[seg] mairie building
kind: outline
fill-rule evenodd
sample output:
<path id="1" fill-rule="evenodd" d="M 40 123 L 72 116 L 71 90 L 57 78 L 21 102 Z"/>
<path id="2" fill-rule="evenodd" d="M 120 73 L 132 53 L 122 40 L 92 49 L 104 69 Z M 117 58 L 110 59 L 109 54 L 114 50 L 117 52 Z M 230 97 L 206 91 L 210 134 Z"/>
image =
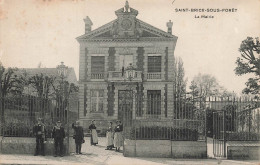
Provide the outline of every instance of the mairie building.
<path id="1" fill-rule="evenodd" d="M 76 38 L 80 45 L 79 68 L 79 115 L 80 119 L 84 124 L 84 129 L 88 128 L 91 120 L 96 120 L 97 130 L 101 131 L 107 127 L 109 121 L 131 119 L 139 120 L 150 117 L 156 117 L 162 120 L 173 117 L 173 100 L 174 62 L 174 52 L 177 40 L 176 36 L 172 35 L 172 27 L 173 23 L 170 21 L 166 23 L 167 32 L 159 29 L 137 18 L 138 11 L 130 7 L 127 0 L 125 6 L 115 11 L 117 18 L 106 24 L 92 31 L 93 24 L 88 16 L 84 19 L 85 25 L 85 34 Z M 145 98 L 149 99 L 149 102 Z"/>

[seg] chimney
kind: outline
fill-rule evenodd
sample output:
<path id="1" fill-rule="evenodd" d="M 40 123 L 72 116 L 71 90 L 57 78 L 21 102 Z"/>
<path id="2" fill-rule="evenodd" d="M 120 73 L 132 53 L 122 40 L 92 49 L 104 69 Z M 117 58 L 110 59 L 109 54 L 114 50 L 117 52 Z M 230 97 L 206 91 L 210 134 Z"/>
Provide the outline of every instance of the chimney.
<path id="1" fill-rule="evenodd" d="M 167 24 L 166 24 L 168 28 L 168 33 L 171 34 L 172 34 L 172 30 L 173 22 L 172 23 L 170 19 L 168 23 L 167 21 Z"/>
<path id="2" fill-rule="evenodd" d="M 93 24 L 89 17 L 88 16 L 84 19 L 85 25 L 85 34 L 89 33 L 91 31 L 91 27 Z"/>

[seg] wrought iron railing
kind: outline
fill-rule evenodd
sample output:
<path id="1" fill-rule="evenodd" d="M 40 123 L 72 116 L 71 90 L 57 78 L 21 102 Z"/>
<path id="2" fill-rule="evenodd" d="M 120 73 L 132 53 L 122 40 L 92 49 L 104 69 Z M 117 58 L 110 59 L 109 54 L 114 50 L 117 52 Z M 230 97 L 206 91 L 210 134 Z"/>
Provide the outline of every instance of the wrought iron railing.
<path id="1" fill-rule="evenodd" d="M 130 81 L 127 77 L 126 73 L 125 73 L 121 71 L 109 71 L 108 74 L 108 81 L 115 82 L 119 81 L 122 82 L 126 81 Z M 134 75 L 133 76 L 131 81 L 134 82 L 141 82 L 142 80 L 142 71 L 135 71 Z"/>
<path id="2" fill-rule="evenodd" d="M 213 130 L 222 132 L 217 135 L 219 139 L 224 139 L 228 141 L 237 141 L 235 140 L 251 141 L 260 140 L 260 102 L 255 100 L 241 100 L 217 99 L 183 99 L 178 98 L 173 101 L 173 109 L 168 109 L 167 106 L 170 100 L 152 98 L 146 98 L 142 97 L 135 100 L 135 110 L 134 112 L 135 116 L 131 118 L 131 123 L 126 125 L 128 133 L 125 130 L 126 138 L 134 139 L 153 140 L 159 139 L 180 140 L 196 141 L 199 140 L 206 140 L 206 136 L 213 137 L 214 132 Z M 219 116 L 220 120 L 213 124 L 213 112 L 217 111 L 225 111 L 224 116 Z"/>
<path id="3" fill-rule="evenodd" d="M 260 140 L 260 102 L 256 100 L 242 99 L 230 99 L 228 98 L 224 99 L 216 98 L 210 99 L 206 101 L 207 114 L 208 136 L 212 137 L 214 136 L 225 136 L 220 138 L 224 138 L 228 141 L 247 141 Z M 215 116 L 216 121 L 221 121 L 217 123 L 212 120 Z"/>
<path id="4" fill-rule="evenodd" d="M 71 123 L 77 119 L 77 109 L 79 108 L 73 106 L 78 106 L 78 100 L 70 100 L 67 102 L 63 100 L 55 99 L 48 99 L 30 96 L 24 96 L 20 97 L 10 97 L 0 98 L 1 107 L 0 109 L 2 114 L 0 123 L 1 125 L 0 130 L 1 136 L 18 137 L 33 137 L 33 127 L 36 123 L 38 118 L 42 118 L 44 124 L 46 128 L 47 133 L 47 137 L 51 137 L 51 133 L 52 129 L 55 125 L 58 120 L 62 122 L 63 126 L 66 127 L 70 125 L 69 123 Z M 70 111 L 70 109 L 74 109 L 74 111 Z"/>
<path id="5" fill-rule="evenodd" d="M 126 120 L 124 123 L 126 129 L 124 130 L 125 137 L 134 140 L 164 140 L 187 141 L 206 141 L 206 126 L 205 121 L 206 114 L 204 109 L 197 107 L 190 101 L 178 100 L 172 101 L 173 105 L 172 109 L 168 109 L 167 104 L 169 101 L 164 98 L 160 97 L 150 97 L 146 98 L 137 96 L 135 99 L 135 115 L 130 121 L 130 122 Z"/>
<path id="6" fill-rule="evenodd" d="M 91 79 L 104 79 L 104 73 L 91 73 Z"/>
<path id="7" fill-rule="evenodd" d="M 161 79 L 161 72 L 153 72 L 151 73 L 147 73 L 147 79 Z"/>

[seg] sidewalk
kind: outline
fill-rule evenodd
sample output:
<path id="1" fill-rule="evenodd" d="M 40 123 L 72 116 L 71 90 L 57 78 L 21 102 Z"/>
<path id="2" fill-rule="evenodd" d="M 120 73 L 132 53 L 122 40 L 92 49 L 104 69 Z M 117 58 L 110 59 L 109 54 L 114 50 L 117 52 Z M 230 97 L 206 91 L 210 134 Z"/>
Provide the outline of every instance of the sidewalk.
<path id="1" fill-rule="evenodd" d="M 114 152 L 116 151 L 105 150 L 105 138 L 99 138 L 99 146 L 90 146 L 89 138 L 87 138 L 85 144 L 84 142 L 82 150 L 83 154 L 79 155 L 72 154 L 69 156 L 62 157 L 44 156 L 22 155 L 0 155 L 0 164 L 47 164 L 78 165 L 82 164 L 89 165 L 132 165 L 132 164 L 137 165 L 145 164 L 150 165 L 164 165 L 168 164 L 175 165 L 173 164 L 180 165 L 189 165 L 193 164 L 198 165 L 213 165 L 222 164 L 233 165 L 237 164 L 246 165 L 259 165 L 260 162 L 254 161 L 241 161 L 227 160 L 205 159 L 182 159 L 160 158 L 141 158 L 137 157 L 133 158 L 128 157 L 124 157 L 122 153 Z"/>

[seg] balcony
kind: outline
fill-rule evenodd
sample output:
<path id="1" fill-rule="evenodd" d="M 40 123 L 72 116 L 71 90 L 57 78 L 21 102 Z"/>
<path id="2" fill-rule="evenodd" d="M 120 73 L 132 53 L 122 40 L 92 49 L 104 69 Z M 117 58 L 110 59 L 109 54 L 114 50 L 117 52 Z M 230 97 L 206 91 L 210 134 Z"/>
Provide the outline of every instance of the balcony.
<path id="1" fill-rule="evenodd" d="M 108 81 L 113 82 L 131 82 L 129 81 L 134 82 L 142 82 L 142 71 L 135 71 L 134 76 L 133 74 L 133 78 L 130 79 L 132 80 L 130 80 L 125 72 L 123 75 L 121 71 L 109 71 L 108 74 Z"/>
<path id="2" fill-rule="evenodd" d="M 94 79 L 95 80 L 104 79 L 104 73 L 91 73 L 91 79 L 93 80 Z"/>
<path id="3" fill-rule="evenodd" d="M 153 72 L 151 73 L 147 73 L 147 79 L 150 80 L 160 80 L 161 78 L 161 72 Z"/>

